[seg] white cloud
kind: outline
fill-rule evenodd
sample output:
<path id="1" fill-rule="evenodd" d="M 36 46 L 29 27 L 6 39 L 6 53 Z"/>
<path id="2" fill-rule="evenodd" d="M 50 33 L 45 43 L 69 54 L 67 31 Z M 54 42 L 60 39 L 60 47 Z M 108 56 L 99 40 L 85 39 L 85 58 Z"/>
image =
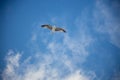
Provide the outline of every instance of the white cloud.
<path id="1" fill-rule="evenodd" d="M 112 9 L 106 5 L 103 1 L 99 0 L 97 0 L 96 3 L 96 9 L 94 11 L 94 20 L 95 18 L 94 22 L 95 30 L 101 33 L 108 35 L 110 39 L 109 40 L 110 42 L 120 48 L 120 40 L 119 42 L 120 38 L 120 24 L 118 19 Z M 112 5 L 113 7 L 115 6 L 113 5 Z"/>
<path id="2" fill-rule="evenodd" d="M 72 79 L 77 80 L 92 80 L 92 78 L 94 78 L 93 74 L 88 75 L 84 74 L 84 71 L 80 71 L 73 68 L 75 67 L 72 67 L 71 62 L 68 61 L 70 60 L 66 60 L 64 61 L 66 65 L 70 65 L 65 69 L 62 69 L 65 68 L 65 65 L 62 64 L 60 69 L 58 66 L 59 65 L 54 66 L 52 65 L 54 62 L 54 60 L 52 60 L 52 62 L 48 60 L 48 56 L 45 56 L 45 60 L 42 62 L 38 62 L 37 64 L 21 63 L 20 62 L 20 58 L 22 57 L 21 53 L 16 53 L 15 55 L 15 52 L 12 52 L 12 54 L 7 56 L 6 55 L 7 66 L 4 71 L 3 76 L 3 80 L 74 80 Z M 71 72 L 67 73 L 65 76 L 64 72 L 65 74 L 65 70 L 67 71 L 71 70 Z M 51 55 L 50 59 L 53 59 L 53 55 L 52 57 Z M 62 62 L 58 61 L 60 65 L 60 63 Z M 72 69 L 72 70 L 70 69 L 71 67 Z M 9 66 L 11 67 L 8 67 Z"/>
<path id="3" fill-rule="evenodd" d="M 86 75 L 85 72 L 81 71 L 83 70 L 79 71 L 81 70 L 76 70 L 76 71 L 72 73 L 67 76 L 66 76 L 64 80 L 92 80 L 97 76 L 93 73 L 95 72 L 90 72 L 89 74 L 89 71 Z"/>
<path id="4" fill-rule="evenodd" d="M 80 74 L 80 71 L 77 71 L 69 75 L 64 79 L 67 80 L 90 80 L 89 77 L 83 76 L 85 75 Z"/>
<path id="5" fill-rule="evenodd" d="M 3 73 L 3 79 L 6 80 L 10 79 L 11 80 L 16 78 L 16 71 L 18 67 L 19 69 L 19 60 L 21 56 L 18 52 L 16 55 L 15 55 L 13 51 L 11 49 L 8 53 L 8 56 L 6 58 L 6 62 L 7 64 L 5 69 Z M 4 77 L 4 75 L 5 75 L 5 76 Z M 13 77 L 13 78 L 12 79 L 12 77 Z"/>

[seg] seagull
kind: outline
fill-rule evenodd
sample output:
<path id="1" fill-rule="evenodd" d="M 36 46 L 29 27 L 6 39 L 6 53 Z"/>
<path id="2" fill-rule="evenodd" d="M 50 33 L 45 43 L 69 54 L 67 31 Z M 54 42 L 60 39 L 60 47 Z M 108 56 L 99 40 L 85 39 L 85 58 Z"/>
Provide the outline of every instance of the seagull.
<path id="1" fill-rule="evenodd" d="M 43 24 L 45 25 L 41 25 L 41 27 L 46 28 L 47 28 L 53 32 L 58 31 L 66 33 L 66 31 L 62 28 L 54 26 L 52 26 L 48 24 Z"/>

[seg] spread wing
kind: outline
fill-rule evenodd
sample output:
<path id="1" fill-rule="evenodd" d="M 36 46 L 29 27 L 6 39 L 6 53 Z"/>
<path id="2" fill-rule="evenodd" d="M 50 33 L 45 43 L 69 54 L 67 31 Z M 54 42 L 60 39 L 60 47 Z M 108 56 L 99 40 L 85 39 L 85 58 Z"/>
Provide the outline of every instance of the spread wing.
<path id="1" fill-rule="evenodd" d="M 59 31 L 66 32 L 63 28 L 56 28 L 55 31 Z"/>
<path id="2" fill-rule="evenodd" d="M 46 25 L 41 25 L 41 27 L 50 29 L 51 30 L 52 30 L 52 26 L 50 25 L 48 25 L 44 24 Z"/>

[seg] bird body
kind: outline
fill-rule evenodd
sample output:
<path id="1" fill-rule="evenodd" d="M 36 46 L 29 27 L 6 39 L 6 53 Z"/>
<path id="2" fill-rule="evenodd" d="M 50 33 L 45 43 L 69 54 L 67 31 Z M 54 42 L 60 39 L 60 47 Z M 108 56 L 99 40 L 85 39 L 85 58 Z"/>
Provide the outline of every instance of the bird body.
<path id="1" fill-rule="evenodd" d="M 52 28 L 52 32 L 55 32 L 56 27 L 54 25 Z"/>
<path id="2" fill-rule="evenodd" d="M 42 25 L 41 26 L 41 27 L 46 28 L 47 28 L 53 32 L 57 31 L 64 32 L 65 34 L 66 31 L 62 28 L 58 28 L 60 27 L 53 26 L 46 24 Z"/>

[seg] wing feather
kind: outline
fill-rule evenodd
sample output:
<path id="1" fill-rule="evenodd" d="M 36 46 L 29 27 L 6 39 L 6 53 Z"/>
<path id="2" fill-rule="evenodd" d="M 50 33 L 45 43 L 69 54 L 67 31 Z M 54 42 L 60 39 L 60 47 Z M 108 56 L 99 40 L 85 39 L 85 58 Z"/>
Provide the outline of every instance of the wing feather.
<path id="1" fill-rule="evenodd" d="M 46 25 L 41 25 L 41 27 L 47 28 L 51 30 L 52 30 L 52 26 L 50 25 L 44 24 Z"/>
<path id="2" fill-rule="evenodd" d="M 56 28 L 55 31 L 59 31 L 66 32 L 63 28 Z"/>

